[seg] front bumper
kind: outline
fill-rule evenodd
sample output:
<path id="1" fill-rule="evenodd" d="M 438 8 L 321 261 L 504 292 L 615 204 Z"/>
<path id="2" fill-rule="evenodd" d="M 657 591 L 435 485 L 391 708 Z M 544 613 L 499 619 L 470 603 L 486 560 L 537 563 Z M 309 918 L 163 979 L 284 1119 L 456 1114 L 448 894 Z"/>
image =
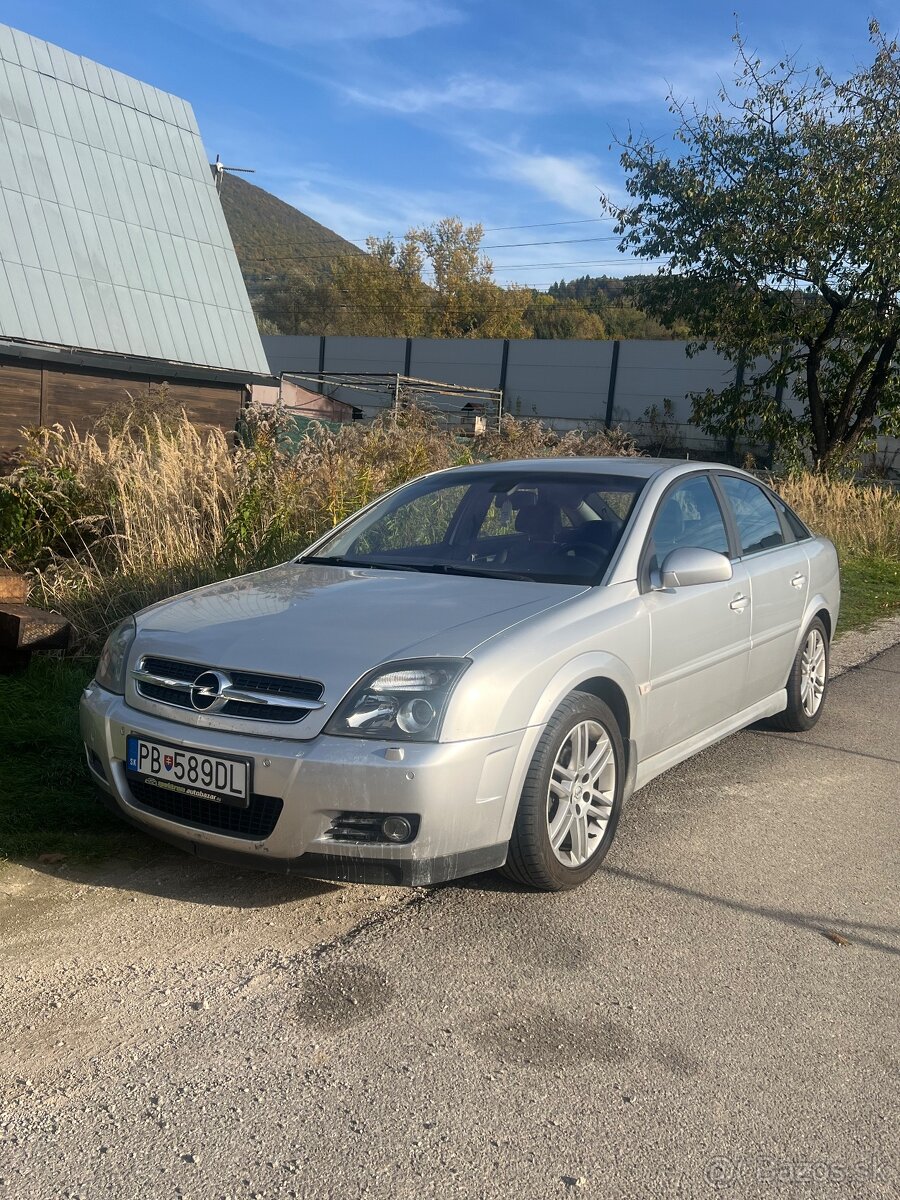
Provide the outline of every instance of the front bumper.
<path id="1" fill-rule="evenodd" d="M 148 832 L 199 856 L 262 869 L 346 880 L 425 886 L 503 865 L 507 850 L 503 818 L 523 737 L 523 732 L 448 744 L 405 743 L 399 761 L 391 743 L 322 735 L 304 742 L 217 730 L 201 730 L 134 710 L 123 699 L 91 684 L 81 700 L 81 726 L 90 774 L 120 814 Z M 281 801 L 283 806 L 270 835 L 260 839 L 234 835 L 160 812 L 140 801 L 125 775 L 126 737 L 134 732 L 175 746 L 253 759 L 254 793 Z M 332 822 L 339 813 L 414 813 L 421 819 L 416 839 L 403 845 L 341 843 L 332 838 Z"/>

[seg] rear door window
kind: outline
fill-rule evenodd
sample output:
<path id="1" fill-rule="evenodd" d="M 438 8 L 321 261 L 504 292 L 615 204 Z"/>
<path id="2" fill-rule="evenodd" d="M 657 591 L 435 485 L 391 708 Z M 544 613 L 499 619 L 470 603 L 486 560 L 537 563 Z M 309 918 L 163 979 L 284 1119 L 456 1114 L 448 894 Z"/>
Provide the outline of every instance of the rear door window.
<path id="1" fill-rule="evenodd" d="M 784 545 L 785 539 L 781 522 L 774 506 L 762 489 L 750 481 L 735 476 L 721 475 L 719 481 L 731 507 L 737 527 L 743 556 Z"/>

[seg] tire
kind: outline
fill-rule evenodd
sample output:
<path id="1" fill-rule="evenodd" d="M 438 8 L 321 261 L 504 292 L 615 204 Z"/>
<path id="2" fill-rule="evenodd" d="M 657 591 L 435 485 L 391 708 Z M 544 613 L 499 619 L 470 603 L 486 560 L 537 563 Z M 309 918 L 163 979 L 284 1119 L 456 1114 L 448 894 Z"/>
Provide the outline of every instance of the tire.
<path id="1" fill-rule="evenodd" d="M 803 732 L 812 728 L 820 718 L 827 697 L 829 658 L 829 643 L 827 631 L 821 619 L 816 617 L 807 628 L 793 663 L 787 683 L 788 704 L 785 710 L 771 719 L 769 727 L 786 732 Z"/>
<path id="2" fill-rule="evenodd" d="M 608 706 L 592 694 L 575 691 L 565 699 L 549 721 L 537 746 L 524 783 L 504 871 L 514 881 L 536 890 L 561 891 L 576 887 L 595 873 L 611 845 L 619 818 L 626 773 L 625 751 L 618 723 Z M 589 770 L 572 774 L 570 763 L 581 761 Z M 575 782 L 580 779 L 585 791 L 573 791 Z M 590 780 L 586 777 L 600 767 Z"/>

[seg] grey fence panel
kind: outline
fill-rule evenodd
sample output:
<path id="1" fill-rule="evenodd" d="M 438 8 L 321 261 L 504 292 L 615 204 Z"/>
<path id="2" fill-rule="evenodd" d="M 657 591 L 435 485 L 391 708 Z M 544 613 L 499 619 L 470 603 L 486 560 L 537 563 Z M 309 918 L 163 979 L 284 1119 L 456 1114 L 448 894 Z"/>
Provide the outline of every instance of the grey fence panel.
<path id="1" fill-rule="evenodd" d="M 359 338 L 334 336 L 325 339 L 324 371 L 403 374 L 404 368 L 406 338 Z"/>
<path id="2" fill-rule="evenodd" d="M 505 410 L 525 417 L 536 416 L 563 425 L 605 420 L 614 343 L 609 341 L 516 340 L 510 342 L 504 401 Z"/>
<path id="3" fill-rule="evenodd" d="M 471 387 L 494 389 L 499 388 L 504 343 L 502 339 L 412 339 L 409 374 L 414 377 Z"/>
<path id="4" fill-rule="evenodd" d="M 505 410 L 526 417 L 536 416 L 562 429 L 605 421 L 610 399 L 610 386 L 613 375 L 612 420 L 636 428 L 654 405 L 661 411 L 664 399 L 672 400 L 674 422 L 688 426 L 687 445 L 712 443 L 690 425 L 689 392 L 727 385 L 734 377 L 734 366 L 711 350 L 688 359 L 684 342 L 638 340 L 619 342 L 618 367 L 613 373 L 615 342 L 609 341 L 565 340 L 512 340 L 508 343 L 505 377 L 503 371 L 505 342 L 500 339 L 409 339 L 296 336 L 265 336 L 263 342 L 273 374 L 317 371 L 398 373 L 460 385 L 495 389 L 503 385 Z M 339 396 L 367 410 L 373 406 L 369 399 L 342 389 Z"/>
<path id="5" fill-rule="evenodd" d="M 314 372 L 319 370 L 320 337 L 316 336 L 280 336 L 262 336 L 262 341 L 271 372 L 276 376 L 293 371 Z"/>
<path id="6" fill-rule="evenodd" d="M 497 389 L 504 381 L 504 409 L 524 417 L 536 416 L 560 429 L 589 426 L 605 420 L 613 375 L 612 420 L 663 448 L 660 452 L 675 455 L 706 450 L 733 453 L 735 448 L 708 436 L 691 423 L 689 393 L 725 387 L 734 381 L 736 366 L 711 349 L 688 358 L 684 341 L 624 340 L 618 343 L 618 360 L 613 373 L 615 345 L 613 341 L 545 340 L 510 340 L 507 348 L 505 381 L 503 377 L 504 341 L 499 339 L 421 339 L 285 336 L 263 336 L 262 341 L 272 373 L 357 372 L 410 375 L 465 386 Z M 325 384 L 324 391 L 363 410 L 369 416 L 393 403 L 391 386 L 375 396 Z M 900 456 L 900 441 L 881 439 L 881 458 L 897 467 Z M 671 401 L 673 413 L 663 429 L 647 417 L 653 407 L 661 418 L 665 400 Z M 7 303 L 21 300 L 22 285 L 11 277 Z M 796 412 L 798 404 L 787 387 L 781 401 Z M 763 363 L 746 365 L 748 375 L 763 368 Z"/>
<path id="7" fill-rule="evenodd" d="M 710 349 L 689 359 L 683 342 L 628 340 L 621 343 L 615 395 L 615 414 L 622 413 L 625 420 L 638 421 L 654 404 L 659 410 L 666 399 L 671 401 L 675 422 L 689 424 L 691 415 L 690 393 L 711 388 L 718 390 L 733 382 L 735 369 L 733 364 Z"/>

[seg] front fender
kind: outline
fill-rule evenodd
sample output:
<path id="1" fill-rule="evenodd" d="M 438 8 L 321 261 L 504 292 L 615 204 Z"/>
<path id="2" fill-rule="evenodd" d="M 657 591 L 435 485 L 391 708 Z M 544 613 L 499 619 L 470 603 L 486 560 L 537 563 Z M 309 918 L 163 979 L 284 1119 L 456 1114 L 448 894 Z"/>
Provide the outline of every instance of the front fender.
<path id="1" fill-rule="evenodd" d="M 520 797 L 526 776 L 538 744 L 548 722 L 563 700 L 571 693 L 590 680 L 605 679 L 615 683 L 623 693 L 629 712 L 631 729 L 630 734 L 628 776 L 633 779 L 642 730 L 643 712 L 638 685 L 627 665 L 614 655 L 604 652 L 598 652 L 581 655 L 562 666 L 548 682 L 532 711 L 532 716 L 523 735 L 511 776 L 500 823 L 500 840 L 508 840 L 511 836 Z"/>

